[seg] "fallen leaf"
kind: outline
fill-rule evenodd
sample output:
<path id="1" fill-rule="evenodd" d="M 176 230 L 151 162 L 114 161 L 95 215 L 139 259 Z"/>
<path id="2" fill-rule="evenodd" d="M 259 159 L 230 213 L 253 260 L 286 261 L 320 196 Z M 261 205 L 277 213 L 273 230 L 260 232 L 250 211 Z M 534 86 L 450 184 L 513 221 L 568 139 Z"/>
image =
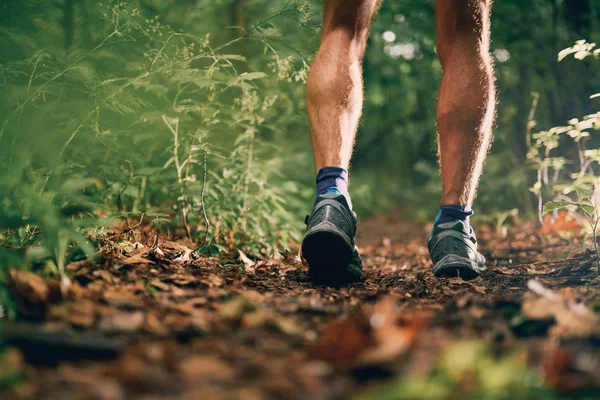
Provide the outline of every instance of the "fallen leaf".
<path id="1" fill-rule="evenodd" d="M 80 369 L 69 365 L 60 365 L 57 371 L 60 381 L 69 386 L 73 393 L 83 393 L 90 398 L 101 400 L 119 400 L 127 398 L 121 385 L 115 378 L 108 378 L 95 371 L 87 371 L 83 374 Z"/>
<path id="2" fill-rule="evenodd" d="M 134 332 L 140 329 L 144 322 L 144 313 L 140 311 L 136 312 L 130 313 L 124 313 L 120 312 L 102 317 L 98 325 L 99 330 L 111 332 Z"/>
<path id="3" fill-rule="evenodd" d="M 140 264 L 155 264 L 155 262 L 149 259 L 143 257 L 149 253 L 149 251 L 145 251 L 143 252 L 137 253 L 132 256 L 129 257 L 120 261 L 121 266 Z"/>
<path id="4" fill-rule="evenodd" d="M 161 241 L 160 244 L 160 248 L 164 251 L 168 252 L 172 252 L 185 253 L 190 250 L 188 247 L 179 243 L 170 241 Z"/>
<path id="5" fill-rule="evenodd" d="M 408 351 L 424 324 L 424 320 L 415 318 L 407 323 L 401 324 L 399 320 L 400 314 L 394 297 L 388 296 L 379 301 L 370 314 L 361 313 L 346 319 L 335 321 L 326 325 L 320 339 L 310 353 L 313 358 L 323 360 L 339 367 L 381 365 L 396 359 Z"/>
<path id="6" fill-rule="evenodd" d="M 539 233 L 542 235 L 547 235 L 552 233 L 565 232 L 569 232 L 576 233 L 581 231 L 582 226 L 577 219 L 570 215 L 570 213 L 566 210 L 560 210 L 555 218 L 552 213 L 549 213 L 544 216 L 542 229 L 541 227 Z"/>
<path id="7" fill-rule="evenodd" d="M 551 349 L 546 353 L 542 363 L 542 369 L 544 374 L 546 386 L 547 385 L 564 393 L 569 392 L 580 392 L 586 390 L 591 390 L 600 388 L 600 382 L 597 377 L 600 376 L 600 360 L 597 353 L 588 347 L 578 348 L 575 346 L 559 347 Z"/>
<path id="8" fill-rule="evenodd" d="M 269 310 L 263 309 L 262 308 L 243 315 L 241 323 L 244 328 L 253 329 L 263 328 L 270 329 L 290 335 L 296 335 L 301 331 L 294 322 L 290 319 L 277 314 Z"/>
<path id="9" fill-rule="evenodd" d="M 150 282 L 150 283 L 152 286 L 163 291 L 169 291 L 171 286 L 165 283 L 158 279 L 155 279 Z"/>
<path id="10" fill-rule="evenodd" d="M 195 381 L 199 379 L 211 381 L 220 380 L 231 380 L 234 376 L 234 370 L 228 365 L 225 362 L 214 356 L 206 355 L 193 355 L 179 364 L 179 371 L 187 381 Z"/>
<path id="11" fill-rule="evenodd" d="M 82 269 L 86 266 L 90 265 L 90 261 L 87 259 L 71 262 L 65 267 L 67 270 L 74 271 L 78 271 Z"/>
<path id="12" fill-rule="evenodd" d="M 582 303 L 573 298 L 566 297 L 545 287 L 540 282 L 533 280 L 529 280 L 527 285 L 530 290 L 525 296 L 525 300 L 522 305 L 522 312 L 525 317 L 537 320 L 547 320 L 554 317 L 556 323 L 551 329 L 551 336 L 565 339 L 568 338 L 587 338 L 600 336 L 600 316 L 589 309 Z"/>
<path id="13" fill-rule="evenodd" d="M 245 267 L 247 272 L 252 273 L 254 273 L 254 268 L 253 268 L 256 263 L 247 256 L 243 251 L 238 249 L 239 258 L 242 263 L 243 263 Z"/>
<path id="14" fill-rule="evenodd" d="M 147 313 L 143 327 L 144 331 L 160 336 L 166 335 L 168 332 L 164 326 L 161 320 L 157 317 L 155 313 Z"/>
<path id="15" fill-rule="evenodd" d="M 374 344 L 361 353 L 356 361 L 360 364 L 376 364 L 389 361 L 406 352 L 415 339 L 418 332 L 423 322 L 415 320 L 404 326 L 399 325 L 399 311 L 396 303 L 396 299 L 392 297 L 387 297 L 376 304 L 375 309 L 369 320 Z"/>
<path id="16" fill-rule="evenodd" d="M 184 286 L 197 283 L 199 281 L 198 280 L 195 276 L 187 274 L 176 274 L 164 279 L 165 281 L 169 281 L 175 284 L 180 286 Z"/>
<path id="17" fill-rule="evenodd" d="M 169 303 L 168 307 L 172 309 L 180 312 L 183 314 L 194 316 L 192 315 L 201 315 L 205 314 L 200 310 L 207 304 L 207 299 L 199 297 L 185 301 L 181 303 Z"/>
<path id="18" fill-rule="evenodd" d="M 476 285 L 472 285 L 473 289 L 478 293 L 483 295 L 486 294 L 486 288 L 484 286 Z"/>
<path id="19" fill-rule="evenodd" d="M 219 315 L 223 320 L 234 321 L 239 321 L 244 313 L 255 311 L 256 307 L 254 303 L 242 296 L 238 296 L 222 305 L 218 311 Z"/>
<path id="20" fill-rule="evenodd" d="M 208 278 L 209 286 L 214 287 L 221 287 L 225 285 L 225 280 L 224 278 L 220 276 L 215 274 L 211 274 Z"/>
<path id="21" fill-rule="evenodd" d="M 96 309 L 95 305 L 92 301 L 86 300 L 82 300 L 72 304 L 71 310 L 69 318 L 69 323 L 74 326 L 84 328 L 89 328 L 93 326 L 96 320 Z"/>
<path id="22" fill-rule="evenodd" d="M 142 300 L 138 298 L 135 294 L 129 291 L 125 291 L 123 287 L 119 290 L 108 290 L 103 293 L 103 297 L 106 302 L 111 305 L 116 307 L 129 308 L 142 308 L 143 304 Z"/>
<path id="23" fill-rule="evenodd" d="M 92 274 L 94 277 L 98 277 L 105 281 L 109 283 L 112 283 L 114 280 L 113 276 L 109 271 L 105 270 L 96 270 L 92 272 Z"/>
<path id="24" fill-rule="evenodd" d="M 174 259 L 173 260 L 173 261 L 180 262 L 187 262 L 191 260 L 192 259 L 191 256 L 193 252 L 194 251 L 186 247 L 186 250 L 179 256 Z"/>
<path id="25" fill-rule="evenodd" d="M 28 271 L 13 269 L 10 272 L 10 279 L 13 287 L 17 294 L 25 298 L 32 303 L 44 303 L 48 301 L 50 296 L 50 291 L 47 283 L 45 279 Z"/>
<path id="26" fill-rule="evenodd" d="M 336 366 L 341 367 L 348 365 L 354 361 L 370 344 L 370 337 L 368 324 L 364 320 L 363 316 L 355 316 L 330 322 L 323 326 L 319 340 L 310 351 L 309 354 L 312 358 L 325 361 Z"/>

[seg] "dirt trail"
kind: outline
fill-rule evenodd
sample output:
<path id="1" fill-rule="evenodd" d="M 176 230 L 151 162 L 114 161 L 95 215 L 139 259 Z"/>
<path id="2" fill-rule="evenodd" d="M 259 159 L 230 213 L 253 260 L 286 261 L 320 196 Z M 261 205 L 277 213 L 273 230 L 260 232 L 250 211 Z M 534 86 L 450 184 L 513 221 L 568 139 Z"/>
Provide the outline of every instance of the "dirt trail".
<path id="1" fill-rule="evenodd" d="M 305 279 L 305 268 L 293 253 L 255 263 L 248 259 L 195 258 L 183 245 L 147 237 L 144 248 L 124 258 L 114 258 L 93 266 L 84 262 L 71 264 L 73 284 L 64 293 L 57 282 L 31 278 L 28 273 L 12 273 L 12 283 L 22 316 L 30 322 L 3 327 L 11 347 L 3 356 L 2 375 L 12 377 L 1 398 L 96 399 L 251 399 L 274 398 L 288 399 L 379 398 L 465 398 L 500 385 L 500 393 L 524 394 L 549 386 L 570 397 L 573 393 L 595 394 L 600 385 L 599 315 L 591 310 L 600 306 L 600 284 L 590 252 L 582 252 L 580 241 L 541 238 L 534 227 L 522 226 L 502 239 L 484 227 L 479 228 L 479 239 L 490 266 L 483 277 L 467 283 L 459 279 L 434 279 L 425 244 L 427 227 L 404 223 L 400 215 L 390 214 L 360 223 L 357 242 L 364 257 L 365 281 L 345 288 L 315 287 Z M 534 278 L 540 285 L 530 285 L 539 295 L 532 294 L 527 282 Z M 525 385 L 517 382 L 532 371 Z"/>

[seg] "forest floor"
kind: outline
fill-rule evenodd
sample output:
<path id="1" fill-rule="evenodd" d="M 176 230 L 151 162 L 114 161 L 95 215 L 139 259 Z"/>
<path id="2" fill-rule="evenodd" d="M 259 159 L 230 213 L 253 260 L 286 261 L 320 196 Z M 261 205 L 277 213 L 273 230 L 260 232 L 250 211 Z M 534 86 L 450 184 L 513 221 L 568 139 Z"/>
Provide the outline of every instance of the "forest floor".
<path id="1" fill-rule="evenodd" d="M 134 239 L 145 246 L 127 251 L 108 240 L 102 250 L 106 260 L 100 263 L 78 262 L 68 265 L 72 283 L 61 290 L 60 282 L 21 271 L 11 271 L 12 289 L 18 305 L 20 322 L 2 325 L 9 346 L 0 356 L 1 397 L 48 399 L 278 399 L 404 398 L 408 399 L 523 398 L 597 398 L 600 391 L 600 283 L 592 251 L 584 249 L 581 238 L 561 239 L 555 231 L 573 228 L 564 220 L 544 228 L 523 224 L 499 236 L 492 227 L 478 226 L 480 248 L 488 259 L 488 270 L 477 280 L 434 279 L 425 243 L 429 227 L 407 223 L 396 212 L 361 222 L 357 241 L 364 259 L 365 281 L 337 288 L 312 285 L 305 277 L 305 267 L 297 256 L 290 253 L 254 262 L 242 252 L 228 258 L 197 257 L 183 242 L 168 242 L 147 231 Z"/>

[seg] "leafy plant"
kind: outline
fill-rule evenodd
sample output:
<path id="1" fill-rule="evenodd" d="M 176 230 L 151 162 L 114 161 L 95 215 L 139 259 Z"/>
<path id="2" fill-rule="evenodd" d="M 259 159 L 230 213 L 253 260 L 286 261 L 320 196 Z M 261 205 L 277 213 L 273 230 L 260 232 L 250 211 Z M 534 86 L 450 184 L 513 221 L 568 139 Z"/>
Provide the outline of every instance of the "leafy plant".
<path id="1" fill-rule="evenodd" d="M 597 238 L 597 230 L 600 219 L 600 178 L 597 174 L 600 161 L 600 148 L 589 148 L 592 132 L 600 129 L 600 111 L 592 114 L 587 115 L 580 119 L 574 118 L 568 121 L 568 125 L 554 127 L 548 130 L 531 134 L 531 130 L 535 124 L 532 117 L 539 97 L 535 96 L 528 126 L 528 140 L 529 148 L 528 159 L 537 170 L 537 181 L 530 190 L 538 197 L 538 213 L 539 219 L 543 224 L 543 215 L 562 209 L 566 209 L 576 214 L 584 217 L 588 224 L 597 262 L 600 255 Z M 579 40 L 575 45 L 560 52 L 558 58 L 559 62 L 569 55 L 579 60 L 590 56 L 600 58 L 600 49 L 595 49 L 595 43 L 588 43 L 584 40 Z M 573 147 L 576 155 L 575 162 L 566 157 L 553 155 L 561 147 Z M 549 197 L 553 200 L 544 203 L 543 197 Z M 598 97 L 600 94 L 595 94 L 592 98 Z"/>
<path id="2" fill-rule="evenodd" d="M 280 16 L 304 25 L 310 14 L 304 2 L 288 5 L 251 28 L 217 46 L 209 35 L 190 34 L 172 28 L 138 2 L 106 2 L 83 9 L 89 26 L 81 26 L 82 38 L 71 37 L 74 22 L 59 18 L 69 5 L 43 4 L 30 11 L 30 31 L 13 30 L 4 40 L 9 58 L 0 64 L 0 189 L 0 260 L 4 266 L 30 264 L 33 249 L 51 260 L 57 272 L 66 279 L 64 268 L 72 253 L 93 255 L 94 250 L 87 239 L 114 222 L 111 216 L 127 219 L 144 215 L 172 235 L 185 235 L 207 251 L 243 248 L 256 254 L 269 253 L 287 246 L 299 231 L 298 203 L 289 200 L 299 197 L 298 186 L 287 184 L 279 172 L 282 162 L 270 140 L 293 110 L 295 92 L 272 94 L 280 81 L 299 90 L 306 75 L 307 62 L 296 54 L 283 57 L 279 52 L 281 37 L 273 24 Z M 267 53 L 263 65 L 252 65 L 238 46 L 242 41 L 261 44 Z M 44 13 L 46 18 L 37 18 L 37 13 Z"/>

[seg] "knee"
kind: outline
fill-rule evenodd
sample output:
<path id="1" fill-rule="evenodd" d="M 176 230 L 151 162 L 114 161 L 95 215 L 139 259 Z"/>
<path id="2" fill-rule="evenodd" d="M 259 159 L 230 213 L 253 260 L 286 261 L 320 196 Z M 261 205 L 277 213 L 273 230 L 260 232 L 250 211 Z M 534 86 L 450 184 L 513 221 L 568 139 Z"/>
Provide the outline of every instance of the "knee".
<path id="1" fill-rule="evenodd" d="M 460 57 L 461 53 L 473 53 L 477 57 L 487 58 L 489 50 L 489 37 L 490 31 L 489 24 L 491 0 L 437 0 L 437 21 L 436 44 L 438 55 L 442 64 L 454 57 Z M 473 54 L 468 54 L 471 58 Z"/>

